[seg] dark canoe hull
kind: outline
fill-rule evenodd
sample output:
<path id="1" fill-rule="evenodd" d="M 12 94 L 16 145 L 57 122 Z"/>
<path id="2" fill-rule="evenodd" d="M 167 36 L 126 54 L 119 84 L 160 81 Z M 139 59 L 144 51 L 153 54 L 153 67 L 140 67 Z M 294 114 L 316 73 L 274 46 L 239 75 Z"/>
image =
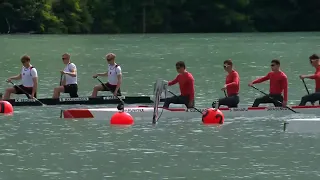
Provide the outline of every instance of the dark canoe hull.
<path id="1" fill-rule="evenodd" d="M 115 97 L 113 96 L 103 96 L 101 97 L 94 98 L 88 97 L 68 98 L 64 98 L 54 99 L 50 98 L 38 99 L 40 101 L 44 104 L 47 105 L 70 105 L 74 104 L 89 105 L 110 104 L 117 104 L 121 102 Z M 152 99 L 148 96 L 126 96 L 120 98 L 127 104 L 148 104 L 153 103 Z M 41 106 L 42 104 L 37 101 L 33 99 L 11 99 L 7 101 L 9 102 L 14 106 Z M 164 100 L 165 99 L 161 100 L 163 102 Z"/>

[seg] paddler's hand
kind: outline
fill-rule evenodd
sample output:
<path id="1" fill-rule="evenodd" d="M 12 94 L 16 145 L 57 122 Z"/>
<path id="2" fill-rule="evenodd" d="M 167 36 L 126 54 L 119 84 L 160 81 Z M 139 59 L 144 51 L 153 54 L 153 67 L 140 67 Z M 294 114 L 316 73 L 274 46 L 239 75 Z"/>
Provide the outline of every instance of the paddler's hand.
<path id="1" fill-rule="evenodd" d="M 98 74 L 94 75 L 93 74 L 93 78 L 97 78 L 98 76 Z"/>
<path id="2" fill-rule="evenodd" d="M 6 82 L 10 83 L 12 81 L 9 77 L 6 81 Z"/>
<path id="3" fill-rule="evenodd" d="M 252 87 L 253 85 L 253 83 L 249 83 L 248 86 Z"/>
<path id="4" fill-rule="evenodd" d="M 221 91 L 227 90 L 226 89 L 227 85 L 223 85 L 225 86 L 222 88 L 221 87 Z"/>
<path id="5" fill-rule="evenodd" d="M 34 95 L 31 94 L 29 99 L 34 99 Z"/>
<path id="6" fill-rule="evenodd" d="M 301 75 L 298 77 L 301 77 L 299 78 L 303 80 L 303 79 L 307 77 L 305 75 Z"/>
<path id="7" fill-rule="evenodd" d="M 114 91 L 113 95 L 116 97 L 118 92 L 119 91 Z"/>
<path id="8" fill-rule="evenodd" d="M 190 101 L 188 104 L 188 108 L 190 108 L 194 107 L 194 105 L 193 101 Z"/>
<path id="9" fill-rule="evenodd" d="M 66 73 L 64 71 L 60 71 L 60 72 L 62 75 Z"/>
<path id="10" fill-rule="evenodd" d="M 287 101 L 283 101 L 282 104 L 283 107 L 286 107 L 287 105 Z"/>

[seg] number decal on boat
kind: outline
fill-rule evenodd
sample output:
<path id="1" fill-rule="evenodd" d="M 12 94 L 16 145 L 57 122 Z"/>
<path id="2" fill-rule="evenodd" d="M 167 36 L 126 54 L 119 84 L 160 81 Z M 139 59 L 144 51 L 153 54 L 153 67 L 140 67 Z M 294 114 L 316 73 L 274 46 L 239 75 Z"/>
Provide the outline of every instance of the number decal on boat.
<path id="1" fill-rule="evenodd" d="M 34 102 L 37 100 L 33 99 L 15 99 L 15 102 Z"/>
<path id="2" fill-rule="evenodd" d="M 76 98 L 60 98 L 60 102 L 64 102 L 69 101 L 67 102 L 74 101 L 89 101 L 89 98 L 87 97 L 80 97 Z"/>
<path id="3" fill-rule="evenodd" d="M 237 112 L 248 111 L 248 108 L 230 108 L 230 112 Z"/>
<path id="4" fill-rule="evenodd" d="M 144 109 L 126 109 L 123 111 L 128 112 L 144 112 Z"/>

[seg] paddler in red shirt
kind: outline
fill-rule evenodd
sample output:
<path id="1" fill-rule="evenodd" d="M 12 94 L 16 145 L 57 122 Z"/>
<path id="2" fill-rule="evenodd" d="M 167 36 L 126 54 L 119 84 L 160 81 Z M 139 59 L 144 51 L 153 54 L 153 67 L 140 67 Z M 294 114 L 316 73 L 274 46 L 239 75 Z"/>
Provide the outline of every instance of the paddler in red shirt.
<path id="1" fill-rule="evenodd" d="M 302 79 L 307 78 L 316 80 L 315 81 L 315 92 L 308 95 L 306 95 L 301 98 L 301 102 L 300 102 L 299 106 L 305 106 L 307 102 L 309 102 L 313 103 L 316 101 L 320 101 L 320 60 L 319 56 L 315 54 L 314 54 L 309 57 L 310 63 L 316 70 L 317 71 L 313 74 L 309 75 L 300 75 L 301 80 Z"/>
<path id="2" fill-rule="evenodd" d="M 168 86 L 171 86 L 177 84 L 175 83 L 179 83 L 179 84 L 181 95 L 177 96 L 174 96 L 166 99 L 164 103 L 164 108 L 168 108 L 171 103 L 176 104 L 185 104 L 188 108 L 192 108 L 194 105 L 194 98 L 195 94 L 194 83 L 194 79 L 191 73 L 187 71 L 186 72 L 186 67 L 184 61 L 180 61 L 176 63 L 176 69 L 179 74 L 178 74 L 174 80 L 168 82 Z"/>
<path id="3" fill-rule="evenodd" d="M 222 105 L 228 106 L 230 108 L 234 108 L 238 107 L 239 102 L 239 98 L 238 94 L 239 92 L 240 80 L 238 72 L 233 69 L 233 63 L 231 59 L 224 61 L 224 69 L 228 74 L 226 77 L 225 84 L 223 88 L 221 89 L 222 91 L 226 90 L 227 92 L 227 97 L 221 98 L 218 100 L 218 104 L 219 106 Z M 213 102 L 212 105 L 213 108 L 215 108 L 216 104 L 216 102 Z"/>
<path id="4" fill-rule="evenodd" d="M 275 107 L 287 106 L 288 94 L 288 80 L 286 74 L 280 70 L 280 61 L 276 59 L 275 59 L 271 61 L 271 69 L 272 71 L 270 72 L 265 76 L 261 78 L 255 80 L 248 85 L 251 86 L 254 84 L 260 83 L 265 81 L 270 80 L 270 94 L 262 97 L 256 98 L 252 106 L 253 107 L 258 107 L 260 103 L 261 104 L 266 103 L 273 103 Z M 283 95 L 282 97 L 282 93 L 283 91 Z"/>

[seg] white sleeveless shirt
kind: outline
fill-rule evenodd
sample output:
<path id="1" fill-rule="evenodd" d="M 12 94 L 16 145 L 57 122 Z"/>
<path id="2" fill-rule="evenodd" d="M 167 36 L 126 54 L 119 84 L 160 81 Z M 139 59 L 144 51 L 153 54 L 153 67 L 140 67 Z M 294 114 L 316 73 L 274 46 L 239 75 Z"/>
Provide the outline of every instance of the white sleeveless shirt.
<path id="1" fill-rule="evenodd" d="M 121 67 L 119 65 L 115 64 L 116 65 L 109 65 L 108 68 L 108 83 L 112 85 L 117 85 L 118 83 L 118 78 L 117 76 L 122 73 L 121 71 Z"/>
<path id="2" fill-rule="evenodd" d="M 26 87 L 33 87 L 34 85 L 33 81 L 33 77 L 38 77 L 36 68 L 35 68 L 31 66 L 31 67 L 28 68 L 22 67 L 21 73 L 21 77 L 22 85 Z"/>
<path id="3" fill-rule="evenodd" d="M 77 71 L 76 73 L 76 77 L 72 77 L 72 76 L 66 74 L 64 75 L 66 80 L 66 85 L 73 84 L 77 84 Z M 68 63 L 64 69 L 65 72 L 72 72 L 72 70 L 76 70 L 76 65 L 73 63 L 69 63 L 69 65 Z"/>

